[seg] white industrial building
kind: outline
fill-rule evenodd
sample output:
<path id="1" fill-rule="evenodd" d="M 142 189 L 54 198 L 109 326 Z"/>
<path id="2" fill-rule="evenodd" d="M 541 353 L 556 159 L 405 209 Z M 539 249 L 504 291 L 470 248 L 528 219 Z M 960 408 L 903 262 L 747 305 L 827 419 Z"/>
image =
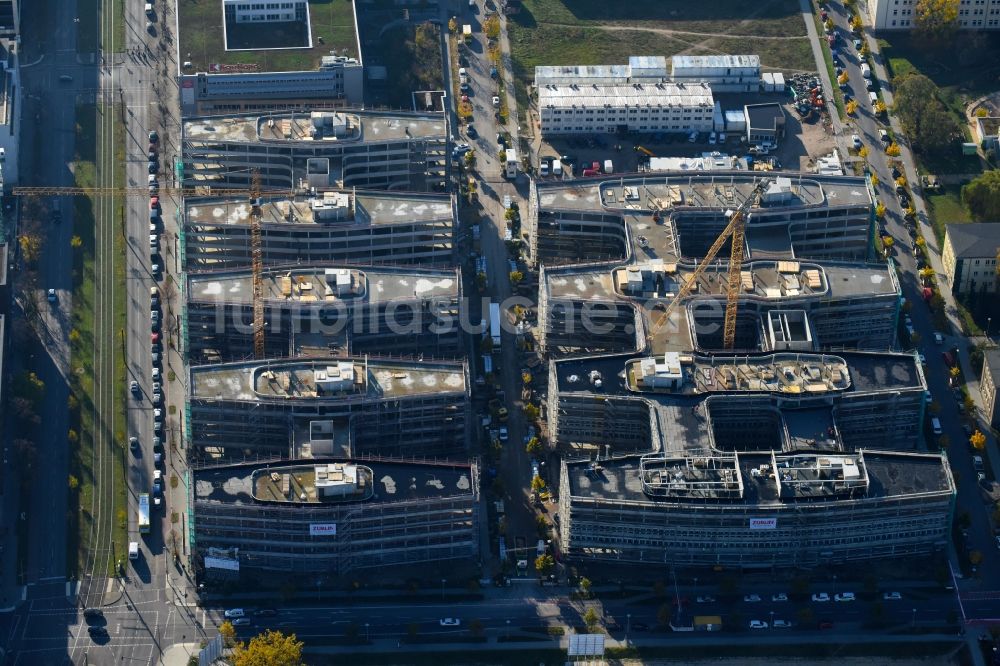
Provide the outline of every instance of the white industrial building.
<path id="1" fill-rule="evenodd" d="M 538 87 L 538 102 L 541 134 L 560 134 L 625 131 L 700 131 L 711 131 L 713 127 L 714 102 L 711 88 L 705 83 L 676 84 L 667 83 L 593 84 L 549 84 Z"/>
<path id="2" fill-rule="evenodd" d="M 757 92 L 761 85 L 761 75 L 760 58 L 756 55 L 678 55 L 671 58 L 671 80 L 676 83 L 703 82 L 709 84 L 715 93 L 726 92 Z"/>
<path id="3" fill-rule="evenodd" d="M 868 9 L 868 22 L 874 30 L 909 30 L 915 27 L 918 0 L 869 0 L 866 5 Z M 1000 30 L 1000 0 L 958 0 L 958 26 L 964 30 Z"/>
<path id="4" fill-rule="evenodd" d="M 222 0 L 226 19 L 239 23 L 248 22 L 287 22 L 308 20 L 308 5 L 307 0 L 283 0 L 279 2 L 250 2 L 246 0 Z"/>

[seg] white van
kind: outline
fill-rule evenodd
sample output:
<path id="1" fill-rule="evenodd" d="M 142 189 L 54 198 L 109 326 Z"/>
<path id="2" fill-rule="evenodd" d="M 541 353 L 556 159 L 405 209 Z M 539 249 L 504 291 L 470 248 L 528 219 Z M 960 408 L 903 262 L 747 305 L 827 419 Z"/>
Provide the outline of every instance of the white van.
<path id="1" fill-rule="evenodd" d="M 869 97 L 870 101 L 873 106 L 878 102 L 878 97 L 876 93 L 874 92 L 869 92 Z"/>
<path id="2" fill-rule="evenodd" d="M 552 163 L 551 170 L 552 175 L 556 177 L 561 177 L 563 172 L 561 160 L 555 158 Z"/>
<path id="3" fill-rule="evenodd" d="M 154 14 L 153 6 L 152 3 L 147 2 L 146 4 L 145 2 L 145 12 L 146 16 L 152 18 Z"/>
<path id="4" fill-rule="evenodd" d="M 138 559 L 139 553 L 139 548 L 137 542 L 130 542 L 128 549 L 128 557 L 130 560 L 134 560 Z"/>
<path id="5" fill-rule="evenodd" d="M 932 417 L 931 422 L 933 433 L 936 435 L 942 435 L 942 427 L 940 422 L 937 417 Z"/>

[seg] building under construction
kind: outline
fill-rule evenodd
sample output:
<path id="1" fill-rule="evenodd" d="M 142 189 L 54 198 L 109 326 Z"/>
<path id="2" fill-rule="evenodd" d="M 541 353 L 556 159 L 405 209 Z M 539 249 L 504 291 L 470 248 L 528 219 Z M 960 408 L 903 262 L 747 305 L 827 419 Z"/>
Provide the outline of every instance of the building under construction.
<path id="1" fill-rule="evenodd" d="M 263 269 L 261 297 L 264 303 L 264 356 L 283 357 L 375 354 L 432 358 L 458 358 L 465 355 L 460 328 L 461 281 L 459 270 L 380 267 L 351 268 L 335 265 L 302 265 L 279 270 Z M 253 294 L 250 270 L 201 272 L 187 276 L 187 324 L 189 357 L 194 364 L 248 359 L 253 356 Z"/>
<path id="2" fill-rule="evenodd" d="M 850 453 L 713 453 L 702 455 L 660 453 L 627 455 L 609 460 L 563 462 L 560 471 L 559 528 L 562 550 L 570 558 L 637 563 L 647 566 L 805 567 L 879 558 L 893 558 L 945 551 L 951 539 L 951 522 L 956 490 L 945 456 L 860 450 Z"/>
<path id="3" fill-rule="evenodd" d="M 192 525 L 196 567 L 201 574 L 258 575 L 262 572 L 339 576 L 366 569 L 457 563 L 477 561 L 479 530 L 479 473 L 476 464 L 434 464 L 358 458 L 303 461 L 268 466 L 232 465 L 195 470 L 190 498 L 197 517 Z"/>
<path id="4" fill-rule="evenodd" d="M 271 359 L 197 366 L 190 369 L 189 403 L 184 432 L 189 436 L 189 461 L 195 466 L 252 460 L 287 460 L 374 455 L 411 458 L 464 457 L 471 423 L 468 369 L 464 361 L 403 361 L 355 357 Z"/>
<path id="5" fill-rule="evenodd" d="M 263 264 L 269 266 L 322 262 L 340 262 L 363 266 L 420 264 L 444 266 L 453 264 L 453 235 L 456 212 L 454 199 L 448 195 L 362 191 L 328 191 L 315 195 L 292 197 L 265 196 L 260 199 L 260 251 Z M 251 263 L 251 205 L 246 197 L 198 197 L 185 200 L 183 211 L 182 257 L 188 272 L 249 267 Z"/>
<path id="6" fill-rule="evenodd" d="M 926 403 L 926 382 L 916 354 L 895 351 L 900 312 L 900 287 L 892 263 L 873 260 L 873 197 L 864 179 L 807 175 L 712 172 L 565 182 L 533 186 L 528 216 L 532 243 L 540 262 L 539 347 L 550 356 L 546 422 L 549 437 L 571 462 L 564 466 L 559 508 L 564 550 L 572 556 L 748 566 L 809 563 L 825 558 L 850 559 L 937 549 L 948 530 L 954 488 L 943 461 L 904 454 L 872 454 L 892 464 L 865 467 L 861 450 L 913 451 L 920 446 Z M 901 498 L 930 525 L 918 535 L 892 537 L 897 549 L 879 547 L 873 530 L 856 549 L 794 531 L 811 524 L 850 525 L 861 498 L 883 519 L 899 506 Z M 746 479 L 757 478 L 742 461 L 752 461 L 758 475 L 779 456 L 785 463 L 821 469 L 802 492 L 778 488 L 767 509 L 786 510 L 793 518 L 779 518 L 782 529 L 768 546 L 745 545 L 766 493 Z M 726 482 L 716 494 L 648 490 L 642 466 L 699 468 L 698 460 L 725 471 Z M 846 500 L 834 489 L 845 473 L 824 471 L 830 460 L 860 468 L 868 486 L 853 489 Z M 913 480 L 915 490 L 886 488 L 896 472 L 916 467 L 924 471 Z M 650 521 L 665 524 L 646 547 L 637 536 Z M 676 518 L 688 533 L 672 532 L 659 512 Z M 596 539 L 598 521 L 613 526 Z M 917 492 L 925 477 L 933 491 Z"/>
<path id="7" fill-rule="evenodd" d="M 339 187 L 412 191 L 419 192 L 444 191 L 448 172 L 448 136 L 446 115 L 441 113 L 388 113 L 354 110 L 278 112 L 264 115 L 213 116 L 187 118 L 182 123 L 183 186 L 188 187 L 221 188 L 250 187 L 252 171 L 258 170 L 264 190 L 301 191 Z"/>

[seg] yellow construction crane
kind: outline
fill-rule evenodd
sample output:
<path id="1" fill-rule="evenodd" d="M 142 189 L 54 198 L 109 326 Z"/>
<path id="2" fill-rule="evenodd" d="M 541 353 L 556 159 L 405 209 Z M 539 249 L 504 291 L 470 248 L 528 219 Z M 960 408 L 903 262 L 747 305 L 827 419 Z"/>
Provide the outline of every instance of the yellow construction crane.
<path id="1" fill-rule="evenodd" d="M 261 233 L 261 184 L 259 171 L 254 170 L 252 174 L 251 191 L 251 206 L 250 217 L 252 280 L 253 304 L 253 338 L 255 358 L 260 359 L 264 357 L 265 347 L 264 323 L 263 280 L 262 272 L 263 268 Z"/>
<path id="2" fill-rule="evenodd" d="M 635 151 L 640 152 L 651 158 L 656 156 L 652 151 L 640 145 L 635 145 Z"/>
<path id="3" fill-rule="evenodd" d="M 709 249 L 702 261 L 690 275 L 667 306 L 662 317 L 651 328 L 647 336 L 647 346 L 650 346 L 655 335 L 668 320 L 675 308 L 691 293 L 701 276 L 705 272 L 725 243 L 727 239 L 732 239 L 727 281 L 727 296 L 724 327 L 724 349 L 733 349 L 735 337 L 737 306 L 741 283 L 741 270 L 744 253 L 745 223 L 749 211 L 769 184 L 771 180 L 764 178 L 757 182 L 753 190 L 738 208 L 732 213 L 728 224 Z"/>

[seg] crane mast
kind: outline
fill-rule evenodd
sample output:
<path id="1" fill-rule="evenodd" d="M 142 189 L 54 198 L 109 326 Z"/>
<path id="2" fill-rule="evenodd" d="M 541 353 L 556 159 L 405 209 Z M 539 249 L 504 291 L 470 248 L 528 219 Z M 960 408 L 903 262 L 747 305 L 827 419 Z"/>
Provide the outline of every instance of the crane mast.
<path id="1" fill-rule="evenodd" d="M 651 344 L 653 337 L 668 320 L 675 308 L 691 293 L 701 277 L 712 263 L 727 240 L 732 239 L 727 279 L 726 305 L 723 342 L 725 350 L 732 349 L 735 341 L 736 318 L 741 279 L 741 269 L 744 256 L 745 222 L 750 209 L 771 181 L 765 178 L 757 182 L 753 190 L 736 210 L 732 214 L 726 227 L 713 243 L 702 260 L 681 287 L 667 306 L 662 317 L 651 329 L 647 336 L 647 347 Z"/>
<path id="2" fill-rule="evenodd" d="M 262 274 L 263 268 L 261 233 L 261 180 L 258 170 L 253 170 L 250 195 L 251 199 L 250 224 L 252 284 L 253 302 L 253 335 L 254 357 L 260 359 L 264 357 L 265 347 L 264 321 L 263 278 Z"/>

